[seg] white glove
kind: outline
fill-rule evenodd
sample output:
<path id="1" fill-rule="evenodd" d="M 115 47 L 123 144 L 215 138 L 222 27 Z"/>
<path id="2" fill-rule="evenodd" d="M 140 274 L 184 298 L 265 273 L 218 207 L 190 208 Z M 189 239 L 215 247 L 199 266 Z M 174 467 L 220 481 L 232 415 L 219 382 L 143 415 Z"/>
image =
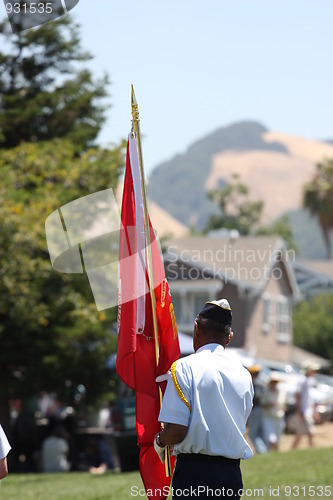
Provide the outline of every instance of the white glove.
<path id="1" fill-rule="evenodd" d="M 168 372 L 157 377 L 156 377 L 155 381 L 159 383 L 164 381 L 168 381 L 170 377 L 171 374 L 170 369 Z"/>
<path id="2" fill-rule="evenodd" d="M 165 450 L 166 446 L 162 446 L 162 447 L 157 444 L 157 437 L 159 433 L 155 435 L 154 442 L 154 447 L 155 451 L 159 457 L 162 463 L 164 463 L 165 459 Z"/>

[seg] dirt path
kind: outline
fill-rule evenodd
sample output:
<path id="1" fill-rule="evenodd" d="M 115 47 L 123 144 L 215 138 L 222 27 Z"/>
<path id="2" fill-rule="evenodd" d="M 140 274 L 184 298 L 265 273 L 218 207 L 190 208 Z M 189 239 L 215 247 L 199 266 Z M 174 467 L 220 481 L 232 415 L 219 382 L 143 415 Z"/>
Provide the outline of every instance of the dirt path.
<path id="1" fill-rule="evenodd" d="M 333 422 L 325 422 L 322 424 L 315 426 L 314 447 L 333 447 Z M 294 435 L 290 434 L 283 434 L 280 444 L 280 450 L 285 451 L 290 450 L 294 439 Z M 308 448 L 308 440 L 307 436 L 303 436 L 301 442 L 299 446 L 300 449 L 304 449 Z"/>

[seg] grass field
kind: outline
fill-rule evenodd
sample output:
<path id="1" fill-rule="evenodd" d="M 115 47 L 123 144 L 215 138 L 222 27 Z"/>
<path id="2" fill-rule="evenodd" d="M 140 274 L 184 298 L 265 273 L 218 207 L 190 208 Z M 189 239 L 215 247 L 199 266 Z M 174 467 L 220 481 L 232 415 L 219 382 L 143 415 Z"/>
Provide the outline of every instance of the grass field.
<path id="1" fill-rule="evenodd" d="M 333 498 L 333 448 L 314 449 L 305 450 L 297 450 L 259 455 L 254 456 L 251 460 L 242 462 L 242 466 L 244 485 L 244 498 L 284 499 L 289 498 L 309 499 L 316 498 Z M 100 476 L 93 475 L 86 473 L 9 475 L 2 483 L 0 491 L 0 498 L 20 500 L 32 499 L 43 500 L 72 499 L 82 500 L 89 499 L 106 499 L 125 500 L 133 498 L 145 498 L 141 480 L 138 472 L 130 473 L 110 473 Z"/>

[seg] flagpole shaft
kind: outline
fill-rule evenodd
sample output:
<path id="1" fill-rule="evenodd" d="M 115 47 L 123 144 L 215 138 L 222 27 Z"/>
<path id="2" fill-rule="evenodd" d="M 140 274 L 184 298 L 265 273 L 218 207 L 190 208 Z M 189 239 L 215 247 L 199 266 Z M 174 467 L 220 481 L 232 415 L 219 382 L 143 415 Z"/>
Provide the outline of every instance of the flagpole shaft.
<path id="1" fill-rule="evenodd" d="M 152 307 L 153 324 L 154 330 L 155 347 L 156 365 L 158 365 L 159 359 L 159 350 L 158 335 L 156 311 L 156 302 L 154 289 L 152 261 L 151 248 L 151 243 L 149 221 L 147 203 L 145 181 L 142 152 L 140 124 L 138 106 L 136 102 L 133 86 L 132 87 L 132 106 L 133 130 L 137 140 L 141 182 L 145 225 L 145 231 L 147 255 L 147 267 L 149 282 L 150 292 Z"/>
<path id="2" fill-rule="evenodd" d="M 144 215 L 147 257 L 147 267 L 151 300 L 152 308 L 153 326 L 154 332 L 156 367 L 159 362 L 159 349 L 158 334 L 156 310 L 156 300 L 154 291 L 153 270 L 151 248 L 151 244 L 149 220 L 148 213 L 146 193 L 144 170 L 141 140 L 141 135 L 139 113 L 138 106 L 135 95 L 133 85 L 132 86 L 132 96 L 131 100 L 132 104 L 133 131 L 136 137 L 137 141 L 138 152 L 140 171 Z M 170 451 L 169 447 L 166 447 L 165 456 L 165 465 L 166 477 L 170 477 L 171 473 Z M 162 403 L 162 393 L 159 387 L 160 406 Z"/>

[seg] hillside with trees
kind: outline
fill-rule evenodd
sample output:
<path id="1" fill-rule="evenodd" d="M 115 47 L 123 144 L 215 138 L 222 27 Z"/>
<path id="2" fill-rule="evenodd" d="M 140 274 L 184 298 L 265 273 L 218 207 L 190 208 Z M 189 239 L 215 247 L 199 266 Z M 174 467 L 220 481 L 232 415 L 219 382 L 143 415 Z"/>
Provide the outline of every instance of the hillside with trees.
<path id="1" fill-rule="evenodd" d="M 325 157 L 333 157 L 333 146 L 327 142 L 314 141 L 285 134 L 268 131 L 264 126 L 255 122 L 241 122 L 218 130 L 191 145 L 184 154 L 179 155 L 156 167 L 150 176 L 149 189 L 150 197 L 183 223 L 196 231 L 202 231 L 214 218 L 219 217 L 220 212 L 218 200 L 213 200 L 209 193 L 231 184 L 235 175 L 239 177 L 239 182 L 250 191 L 249 203 L 262 203 L 262 225 L 271 226 L 289 218 L 293 239 L 300 252 L 300 257 L 321 259 L 326 257 L 325 242 L 316 216 L 310 214 L 303 206 L 303 191 L 306 184 L 312 181 L 317 163 Z M 314 242 L 312 234 L 319 235 Z"/>
<path id="2" fill-rule="evenodd" d="M 209 215 L 217 211 L 212 201 L 208 200 L 204 186 L 211 169 L 211 162 L 214 155 L 223 151 L 234 150 L 246 151 L 253 148 L 266 151 L 287 152 L 283 144 L 275 143 L 269 144 L 262 140 L 262 135 L 267 129 L 256 122 L 244 122 L 222 128 L 190 145 L 184 154 L 178 155 L 156 167 L 150 176 L 149 187 L 149 197 L 186 225 L 201 229 L 206 225 Z M 223 187 L 223 181 L 216 187 Z"/>

